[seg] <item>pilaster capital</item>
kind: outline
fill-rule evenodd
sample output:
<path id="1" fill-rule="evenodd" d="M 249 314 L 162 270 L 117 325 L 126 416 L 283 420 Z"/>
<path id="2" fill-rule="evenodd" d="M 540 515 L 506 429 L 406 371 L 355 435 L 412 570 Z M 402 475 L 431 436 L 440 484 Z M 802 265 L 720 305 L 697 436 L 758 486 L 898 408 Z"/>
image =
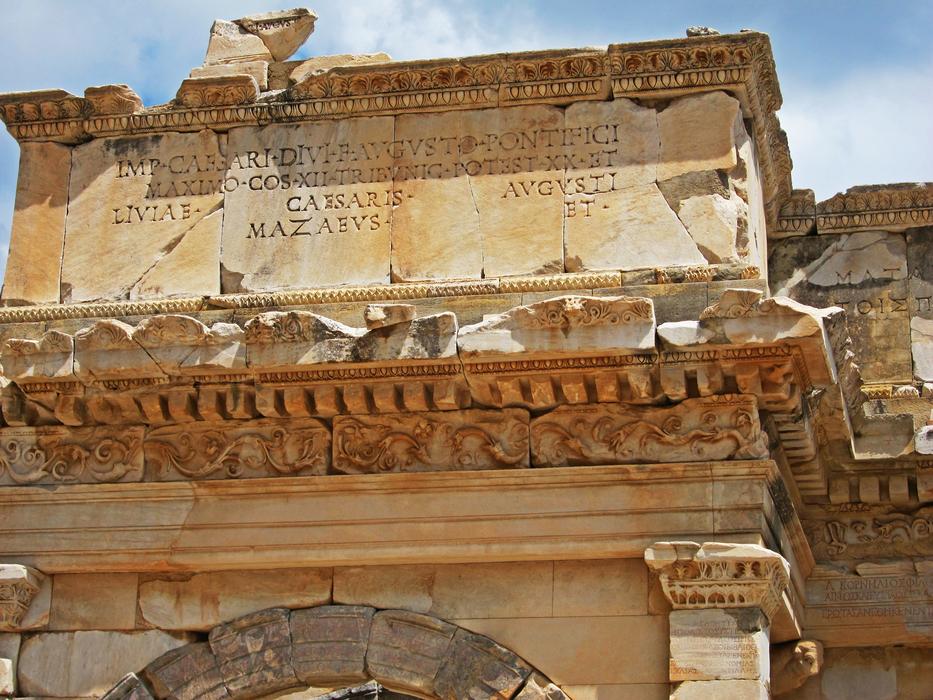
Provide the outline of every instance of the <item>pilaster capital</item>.
<path id="1" fill-rule="evenodd" d="M 0 631 L 13 630 L 18 628 L 45 578 L 44 574 L 33 568 L 17 564 L 0 564 Z"/>
<path id="2" fill-rule="evenodd" d="M 659 575 L 663 591 L 675 610 L 684 609 L 759 607 L 770 621 L 781 604 L 781 597 L 789 581 L 790 568 L 788 562 L 779 554 L 757 545 L 708 542 L 701 545 L 694 542 L 659 542 L 645 549 L 645 560 L 650 569 Z"/>

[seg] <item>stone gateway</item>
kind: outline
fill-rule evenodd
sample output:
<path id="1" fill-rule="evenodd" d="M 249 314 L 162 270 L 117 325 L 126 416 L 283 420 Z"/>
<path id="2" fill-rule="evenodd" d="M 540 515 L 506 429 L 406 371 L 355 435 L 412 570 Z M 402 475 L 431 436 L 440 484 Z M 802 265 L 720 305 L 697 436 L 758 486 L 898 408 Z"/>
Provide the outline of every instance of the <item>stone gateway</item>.
<path id="1" fill-rule="evenodd" d="M 146 106 L 128 85 L 90 86 L 82 97 L 51 89 L 0 96 L 0 116 L 22 151 L 0 314 L 0 697 L 125 700 L 427 698 L 459 700 L 929 699 L 933 675 L 933 184 L 860 185 L 823 202 L 791 183 L 791 156 L 777 117 L 781 99 L 768 36 L 691 28 L 685 39 L 399 63 L 381 54 L 288 60 L 314 30 L 315 13 L 298 9 L 214 22 L 205 58 L 166 105 Z"/>

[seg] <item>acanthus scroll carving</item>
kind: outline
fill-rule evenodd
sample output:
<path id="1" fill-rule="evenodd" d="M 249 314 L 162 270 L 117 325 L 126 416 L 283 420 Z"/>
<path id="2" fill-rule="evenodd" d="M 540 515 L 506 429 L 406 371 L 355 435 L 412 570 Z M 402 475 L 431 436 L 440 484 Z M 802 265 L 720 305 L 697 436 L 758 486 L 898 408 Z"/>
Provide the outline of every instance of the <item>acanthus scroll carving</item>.
<path id="1" fill-rule="evenodd" d="M 16 564 L 0 564 L 0 630 L 14 630 L 19 628 L 22 623 L 23 619 L 45 578 L 42 573 L 32 568 Z"/>

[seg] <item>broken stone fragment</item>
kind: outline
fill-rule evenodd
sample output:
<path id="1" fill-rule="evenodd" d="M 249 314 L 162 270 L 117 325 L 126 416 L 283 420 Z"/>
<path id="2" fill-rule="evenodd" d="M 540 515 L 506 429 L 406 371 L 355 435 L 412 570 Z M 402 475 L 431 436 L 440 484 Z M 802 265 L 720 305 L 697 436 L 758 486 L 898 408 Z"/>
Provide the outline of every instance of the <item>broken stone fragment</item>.
<path id="1" fill-rule="evenodd" d="M 90 107 L 93 114 L 100 115 L 131 114 L 141 110 L 143 106 L 141 98 L 128 86 L 123 84 L 89 87 L 85 89 L 84 96 Z"/>
<path id="2" fill-rule="evenodd" d="M 364 318 L 367 329 L 380 328 L 410 321 L 415 317 L 415 306 L 406 304 L 369 304 L 364 310 Z"/>
<path id="3" fill-rule="evenodd" d="M 176 102 L 183 106 L 191 108 L 226 106 L 251 103 L 257 100 L 259 96 L 259 87 L 255 77 L 244 73 L 235 73 L 230 75 L 211 77 L 197 77 L 189 78 L 183 81 L 176 95 Z"/>
<path id="4" fill-rule="evenodd" d="M 686 30 L 686 36 L 689 37 L 708 36 L 719 35 L 719 31 L 711 27 L 699 25 L 692 26 L 689 26 Z"/>
<path id="5" fill-rule="evenodd" d="M 249 32 L 234 22 L 217 19 L 212 26 L 208 47 L 204 62 L 205 65 L 223 63 L 230 63 L 242 61 L 270 61 L 274 59 L 261 38 Z"/>
<path id="6" fill-rule="evenodd" d="M 267 61 L 245 61 L 232 64 L 222 64 L 194 67 L 189 74 L 189 78 L 221 78 L 236 75 L 246 75 L 254 78 L 260 91 L 266 91 L 269 87 L 269 79 L 270 67 Z"/>
<path id="7" fill-rule="evenodd" d="M 731 169 L 738 164 L 735 146 L 735 122 L 740 106 L 739 101 L 725 92 L 717 91 L 678 99 L 658 114 L 661 150 L 658 168 L 658 180 L 665 180 L 694 171 Z"/>
<path id="8" fill-rule="evenodd" d="M 239 26 L 261 39 L 271 54 L 274 60 L 278 62 L 286 60 L 304 43 L 313 31 L 317 15 L 304 7 L 289 10 L 275 11 L 247 16 L 233 21 Z"/>
<path id="9" fill-rule="evenodd" d="M 385 63 L 392 60 L 390 56 L 383 52 L 367 54 L 340 54 L 324 56 L 316 56 L 303 61 L 286 64 L 289 69 L 286 84 L 274 86 L 277 88 L 284 89 L 303 80 L 309 76 L 325 72 L 333 68 L 351 66 Z"/>

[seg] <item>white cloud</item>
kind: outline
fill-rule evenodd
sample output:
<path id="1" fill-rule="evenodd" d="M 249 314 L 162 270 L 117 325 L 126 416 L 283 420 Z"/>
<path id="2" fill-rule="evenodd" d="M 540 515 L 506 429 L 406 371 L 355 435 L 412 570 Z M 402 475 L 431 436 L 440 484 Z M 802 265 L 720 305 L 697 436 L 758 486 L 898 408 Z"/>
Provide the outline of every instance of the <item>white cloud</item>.
<path id="1" fill-rule="evenodd" d="M 852 74 L 836 84 L 789 87 L 784 88 L 784 105 L 779 115 L 787 133 L 794 165 L 793 178 L 795 188 L 814 188 L 818 201 L 854 185 L 933 180 L 933 56 L 913 67 L 903 68 L 866 69 Z"/>

